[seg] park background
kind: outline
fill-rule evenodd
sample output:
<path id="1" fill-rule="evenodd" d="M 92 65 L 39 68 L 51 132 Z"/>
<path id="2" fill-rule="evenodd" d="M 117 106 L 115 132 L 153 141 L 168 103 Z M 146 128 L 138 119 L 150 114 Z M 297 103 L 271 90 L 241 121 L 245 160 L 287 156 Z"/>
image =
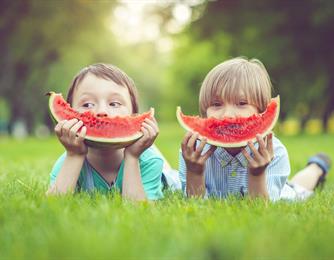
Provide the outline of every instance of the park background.
<path id="1" fill-rule="evenodd" d="M 280 120 L 274 132 L 288 148 L 293 173 L 305 166 L 308 157 L 319 151 L 327 152 L 334 159 L 334 33 L 334 2 L 329 0 L 259 0 L 255 1 L 237 0 L 206 1 L 202 0 L 170 1 L 16 0 L 1 0 L 0 5 L 0 203 L 0 257 L 9 258 L 107 257 L 142 258 L 154 257 L 183 259 L 194 258 L 287 258 L 296 259 L 333 258 L 334 251 L 331 245 L 334 237 L 334 179 L 330 174 L 324 190 L 305 203 L 279 203 L 269 204 L 263 201 L 238 200 L 231 198 L 225 201 L 205 200 L 187 200 L 178 194 L 167 194 L 162 202 L 155 205 L 123 203 L 117 195 L 91 197 L 83 194 L 61 198 L 47 198 L 43 195 L 48 184 L 48 174 L 54 162 L 64 150 L 53 136 L 53 126 L 48 113 L 46 91 L 66 93 L 73 76 L 84 66 L 99 62 L 111 63 L 121 68 L 133 78 L 139 90 L 141 112 L 154 106 L 161 130 L 156 143 L 173 166 L 177 168 L 177 154 L 184 131 L 177 124 L 175 116 L 176 106 L 181 105 L 185 114 L 198 114 L 198 94 L 201 83 L 208 71 L 217 64 L 232 57 L 241 56 L 260 59 L 266 66 L 273 84 L 273 96 L 279 94 L 281 98 Z"/>

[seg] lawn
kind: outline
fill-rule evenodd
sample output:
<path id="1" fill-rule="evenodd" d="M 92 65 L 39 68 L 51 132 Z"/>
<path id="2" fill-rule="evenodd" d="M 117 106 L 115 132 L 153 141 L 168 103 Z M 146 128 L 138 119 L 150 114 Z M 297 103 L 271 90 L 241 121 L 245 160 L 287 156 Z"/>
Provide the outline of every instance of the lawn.
<path id="1" fill-rule="evenodd" d="M 44 193 L 48 184 L 48 174 L 55 160 L 63 150 L 54 138 L 40 140 L 32 138 L 20 141 L 0 137 L 0 258 L 10 259 L 81 258 L 95 259 L 102 258 L 131 259 L 220 259 L 224 258 L 259 259 L 334 259 L 334 178 L 333 170 L 324 190 L 316 193 L 314 197 L 306 202 L 300 203 L 284 202 L 270 203 L 260 200 L 254 200 L 230 198 L 224 201 L 184 199 L 180 193 L 173 194 L 167 193 L 164 199 L 156 203 L 141 203 L 135 204 L 121 200 L 119 194 L 101 195 L 77 194 L 73 196 L 55 197 L 45 197 Z M 334 159 L 334 135 L 305 136 L 280 138 L 288 149 L 293 173 L 303 167 L 308 157 L 318 151 L 328 152 Z M 156 143 L 174 167 L 177 167 L 177 156 L 179 144 L 184 132 L 177 126 L 178 125 L 161 125 L 161 133 Z"/>

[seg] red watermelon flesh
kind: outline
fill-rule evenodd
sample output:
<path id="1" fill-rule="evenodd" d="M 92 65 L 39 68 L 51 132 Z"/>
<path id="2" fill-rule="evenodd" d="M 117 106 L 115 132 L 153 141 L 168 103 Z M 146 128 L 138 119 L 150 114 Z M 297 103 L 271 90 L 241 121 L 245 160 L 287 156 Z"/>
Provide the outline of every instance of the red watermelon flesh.
<path id="1" fill-rule="evenodd" d="M 177 108 L 177 118 L 182 127 L 188 131 L 197 132 L 200 136 L 200 138 L 206 138 L 208 143 L 214 145 L 224 147 L 239 147 L 246 146 L 248 141 L 256 141 L 256 135 L 259 134 L 263 137 L 269 133 L 275 125 L 279 116 L 280 100 L 278 95 L 276 98 L 272 98 L 266 109 L 263 113 L 253 115 L 249 117 L 226 118 L 218 119 L 212 117 L 208 118 L 202 118 L 198 116 L 187 116 L 182 113 L 180 107 Z"/>
<path id="2" fill-rule="evenodd" d="M 49 108 L 53 119 L 57 122 L 64 120 L 69 120 L 75 118 L 83 122 L 87 129 L 85 140 L 88 145 L 95 146 L 113 146 L 124 147 L 134 142 L 142 136 L 143 134 L 140 129 L 143 122 L 146 118 L 154 117 L 154 109 L 152 108 L 148 112 L 141 114 L 126 116 L 102 117 L 97 117 L 89 111 L 81 113 L 73 109 L 63 98 L 61 94 L 50 92 L 49 94 Z"/>

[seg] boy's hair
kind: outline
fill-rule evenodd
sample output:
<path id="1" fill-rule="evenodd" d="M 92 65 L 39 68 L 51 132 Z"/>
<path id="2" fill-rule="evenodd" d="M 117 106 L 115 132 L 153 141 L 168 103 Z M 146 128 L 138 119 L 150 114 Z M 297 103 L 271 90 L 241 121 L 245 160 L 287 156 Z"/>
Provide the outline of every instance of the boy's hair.
<path id="1" fill-rule="evenodd" d="M 67 102 L 72 104 L 73 98 L 73 94 L 75 89 L 89 72 L 97 77 L 112 81 L 119 85 L 126 87 L 128 90 L 130 95 L 132 106 L 132 113 L 138 113 L 138 96 L 137 89 L 132 79 L 125 73 L 120 69 L 115 66 L 108 64 L 99 63 L 97 64 L 89 65 L 81 70 L 74 78 L 70 86 L 67 96 Z"/>
<path id="2" fill-rule="evenodd" d="M 266 69 L 260 60 L 254 59 L 248 60 L 241 57 L 228 60 L 214 67 L 206 76 L 202 84 L 199 97 L 199 102 L 200 112 L 202 116 L 206 117 L 207 108 L 212 105 L 213 99 L 216 97 L 223 98 L 223 101 L 228 102 L 236 102 L 239 96 L 240 91 L 244 93 L 245 97 L 249 103 L 256 106 L 260 112 L 264 111 L 271 98 L 271 91 L 272 87 L 270 79 Z"/>

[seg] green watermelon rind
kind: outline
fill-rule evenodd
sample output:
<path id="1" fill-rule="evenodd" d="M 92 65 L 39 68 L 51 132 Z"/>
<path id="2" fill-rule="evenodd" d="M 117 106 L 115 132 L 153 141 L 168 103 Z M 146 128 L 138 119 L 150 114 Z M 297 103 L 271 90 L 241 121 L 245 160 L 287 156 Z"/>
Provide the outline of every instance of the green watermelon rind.
<path id="1" fill-rule="evenodd" d="M 135 142 L 143 136 L 143 132 L 139 131 L 134 134 L 124 137 L 108 138 L 98 137 L 94 137 L 86 135 L 85 138 L 85 142 L 88 146 L 101 148 L 105 147 L 122 148 L 127 146 L 130 145 Z M 49 111 L 52 118 L 55 123 L 57 123 L 63 119 L 58 118 L 53 108 L 53 104 L 54 100 L 57 96 L 62 96 L 62 94 L 53 92 L 50 92 L 46 94 L 49 95 Z M 154 108 L 150 108 L 151 117 L 155 116 L 154 115 Z"/>
<path id="2" fill-rule="evenodd" d="M 207 143 L 215 146 L 229 148 L 235 148 L 247 146 L 248 142 L 250 141 L 254 143 L 257 142 L 256 135 L 254 138 L 250 139 L 246 139 L 239 142 L 222 142 L 212 139 L 209 138 L 211 137 L 200 135 L 198 132 L 199 135 L 199 139 L 206 139 Z M 279 95 L 276 97 L 271 99 L 271 102 L 276 102 L 277 106 L 275 110 L 275 116 L 272 121 L 270 125 L 265 129 L 267 130 L 261 133 L 258 133 L 262 138 L 266 136 L 270 133 L 271 133 L 279 117 L 280 105 L 280 99 Z M 186 131 L 195 132 L 195 131 L 184 122 L 182 118 L 183 112 L 182 114 L 181 108 L 179 105 L 176 110 L 176 116 L 179 123 Z M 264 112 L 259 115 L 264 115 L 267 111 Z M 247 118 L 244 118 L 244 119 L 248 120 L 248 116 Z"/>

